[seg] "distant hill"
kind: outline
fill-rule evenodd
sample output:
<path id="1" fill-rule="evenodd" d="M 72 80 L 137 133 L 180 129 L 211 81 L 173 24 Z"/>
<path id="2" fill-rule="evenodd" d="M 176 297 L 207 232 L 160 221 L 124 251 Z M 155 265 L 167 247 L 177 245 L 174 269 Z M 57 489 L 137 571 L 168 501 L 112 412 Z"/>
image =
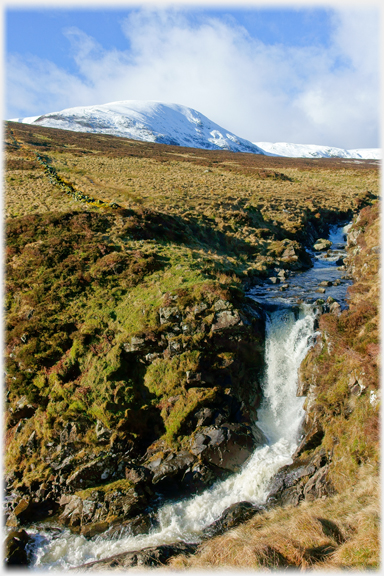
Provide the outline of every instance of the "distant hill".
<path id="1" fill-rule="evenodd" d="M 334 147 L 315 145 L 305 145 L 280 142 L 276 143 L 266 142 L 254 142 L 254 144 L 262 149 L 267 154 L 286 157 L 301 158 L 328 158 L 363 159 L 381 159 L 381 148 L 352 149 L 348 150 Z"/>

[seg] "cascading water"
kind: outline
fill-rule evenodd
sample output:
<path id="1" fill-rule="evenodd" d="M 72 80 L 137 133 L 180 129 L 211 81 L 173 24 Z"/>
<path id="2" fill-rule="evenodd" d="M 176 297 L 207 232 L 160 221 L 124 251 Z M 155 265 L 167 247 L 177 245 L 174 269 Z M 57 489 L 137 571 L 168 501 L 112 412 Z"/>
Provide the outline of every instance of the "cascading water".
<path id="1" fill-rule="evenodd" d="M 266 368 L 263 385 L 264 399 L 258 413 L 258 424 L 268 439 L 268 444 L 257 448 L 243 470 L 224 481 L 216 483 L 212 488 L 197 496 L 164 506 L 159 511 L 159 526 L 146 536 L 125 536 L 117 540 L 110 540 L 99 538 L 90 541 L 81 536 L 65 531 L 55 540 L 47 532 L 40 532 L 37 538 L 33 567 L 65 569 L 123 552 L 177 541 L 198 542 L 203 529 L 219 518 L 224 510 L 231 504 L 245 500 L 257 504 L 263 504 L 267 498 L 270 480 L 282 466 L 291 462 L 291 457 L 297 445 L 300 427 L 304 414 L 302 406 L 304 399 L 296 397 L 298 367 L 313 343 L 315 315 L 312 306 L 304 305 L 300 308 L 280 308 L 267 312 L 266 329 Z"/>

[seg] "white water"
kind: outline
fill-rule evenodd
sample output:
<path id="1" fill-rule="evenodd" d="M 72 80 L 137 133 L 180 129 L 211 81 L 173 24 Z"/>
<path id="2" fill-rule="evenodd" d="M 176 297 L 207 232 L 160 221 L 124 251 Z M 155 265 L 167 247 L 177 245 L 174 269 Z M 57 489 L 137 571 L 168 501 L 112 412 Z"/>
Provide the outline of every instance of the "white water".
<path id="1" fill-rule="evenodd" d="M 125 536 L 118 540 L 97 539 L 90 541 L 66 531 L 55 540 L 47 533 L 39 533 L 34 568 L 67 569 L 91 561 L 109 557 L 119 553 L 177 541 L 198 542 L 201 531 L 220 517 L 223 511 L 234 502 L 247 501 L 257 504 L 263 504 L 267 497 L 270 480 L 281 467 L 292 462 L 291 456 L 296 448 L 300 427 L 304 414 L 302 407 L 304 399 L 296 397 L 298 367 L 313 343 L 314 325 L 314 315 L 310 306 L 303 306 L 296 319 L 293 309 L 287 308 L 268 313 L 266 328 L 266 372 L 263 386 L 265 398 L 258 412 L 258 425 L 267 436 L 269 443 L 257 449 L 241 472 L 215 485 L 200 495 L 163 506 L 159 512 L 160 527 L 148 534 L 134 537 Z"/>

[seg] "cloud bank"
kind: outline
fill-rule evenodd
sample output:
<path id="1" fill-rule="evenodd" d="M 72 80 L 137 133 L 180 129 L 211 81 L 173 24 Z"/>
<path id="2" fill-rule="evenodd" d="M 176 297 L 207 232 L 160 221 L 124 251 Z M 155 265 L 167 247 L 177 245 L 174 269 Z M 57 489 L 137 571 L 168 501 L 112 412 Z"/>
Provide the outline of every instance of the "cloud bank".
<path id="1" fill-rule="evenodd" d="M 126 51 L 106 50 L 92 38 L 77 28 L 64 29 L 76 67 L 76 73 L 71 73 L 56 66 L 53 62 L 30 56 L 10 55 L 6 63 L 7 85 L 7 119 L 57 111 L 71 106 L 99 104 L 120 100 L 155 100 L 182 104 L 194 108 L 241 137 L 254 141 L 278 141 L 335 146 L 343 148 L 375 147 L 379 145 L 379 23 L 377 10 L 352 9 L 335 11 L 332 17 L 333 36 L 330 46 L 287 47 L 283 45 L 267 45 L 252 36 L 241 26 L 216 18 L 196 22 L 181 10 L 145 10 L 133 11 L 122 24 L 127 43 Z"/>

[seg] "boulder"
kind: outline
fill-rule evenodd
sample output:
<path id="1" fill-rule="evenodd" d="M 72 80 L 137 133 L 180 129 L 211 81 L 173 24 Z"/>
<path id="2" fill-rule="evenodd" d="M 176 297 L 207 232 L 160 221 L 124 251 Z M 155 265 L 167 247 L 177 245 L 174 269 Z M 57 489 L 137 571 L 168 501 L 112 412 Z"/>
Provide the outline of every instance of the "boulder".
<path id="1" fill-rule="evenodd" d="M 212 331 L 220 330 L 239 325 L 244 325 L 237 310 L 224 310 L 218 313 L 217 312 L 214 322 L 212 326 Z"/>
<path id="2" fill-rule="evenodd" d="M 317 240 L 313 246 L 313 249 L 316 251 L 325 251 L 329 249 L 332 245 L 332 243 L 330 240 L 321 238 Z"/>
<path id="3" fill-rule="evenodd" d="M 136 567 L 149 567 L 164 566 L 171 557 L 181 554 L 193 554 L 196 550 L 199 544 L 189 544 L 182 542 L 177 543 L 146 548 L 141 550 L 121 553 L 108 558 L 89 563 L 76 567 L 76 571 L 103 570 L 115 569 L 118 570 Z"/>
<path id="4" fill-rule="evenodd" d="M 10 532 L 4 542 L 4 562 L 6 566 L 24 567 L 29 565 L 29 556 L 28 545 L 32 543 L 32 538 L 23 530 Z"/>
<path id="5" fill-rule="evenodd" d="M 248 460 L 257 445 L 264 443 L 265 439 L 260 431 L 259 438 L 255 438 L 250 427 L 244 424 L 236 423 L 226 423 L 218 427 L 214 426 L 202 427 L 196 435 L 191 440 L 191 451 L 196 455 L 200 455 L 203 461 L 209 464 L 213 464 L 219 468 L 233 472 L 238 471 L 243 464 Z"/>
<path id="6" fill-rule="evenodd" d="M 225 509 L 220 518 L 206 528 L 203 532 L 204 538 L 211 538 L 224 533 L 224 532 L 237 526 L 240 524 L 245 522 L 255 515 L 264 511 L 264 508 L 252 504 L 246 501 L 242 501 L 234 504 Z"/>

